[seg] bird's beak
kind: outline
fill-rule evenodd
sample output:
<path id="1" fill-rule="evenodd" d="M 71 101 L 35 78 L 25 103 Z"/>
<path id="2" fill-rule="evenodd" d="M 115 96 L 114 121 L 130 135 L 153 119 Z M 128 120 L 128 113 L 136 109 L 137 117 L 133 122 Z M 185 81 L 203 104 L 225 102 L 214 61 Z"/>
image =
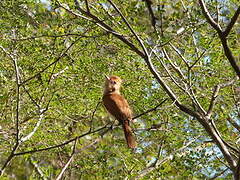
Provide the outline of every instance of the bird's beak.
<path id="1" fill-rule="evenodd" d="M 110 79 L 106 74 L 105 77 L 107 80 L 111 80 Z"/>

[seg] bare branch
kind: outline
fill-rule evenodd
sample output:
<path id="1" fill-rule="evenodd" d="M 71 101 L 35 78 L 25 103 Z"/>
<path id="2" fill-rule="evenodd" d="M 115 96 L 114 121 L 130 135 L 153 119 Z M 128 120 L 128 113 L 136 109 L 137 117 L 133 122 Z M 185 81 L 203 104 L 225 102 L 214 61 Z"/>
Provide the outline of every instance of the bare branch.
<path id="1" fill-rule="evenodd" d="M 228 59 L 228 60 L 238 76 L 240 79 L 240 68 L 235 59 L 232 53 L 232 52 L 229 47 L 227 43 L 227 38 L 226 40 L 225 36 L 221 35 L 220 37 L 222 44 L 225 54 Z"/>
<path id="2" fill-rule="evenodd" d="M 135 37 L 141 46 L 145 54 L 146 57 L 148 54 L 147 50 L 139 36 L 135 33 L 133 29 L 124 16 L 115 4 L 110 0 L 108 0 L 108 1 L 120 15 L 123 20 L 128 27 L 129 29 Z"/>
<path id="3" fill-rule="evenodd" d="M 180 78 L 185 80 L 186 78 L 182 72 L 180 68 L 181 67 L 179 67 L 173 63 L 168 54 L 166 50 L 164 49 L 166 48 L 163 48 L 163 52 L 166 58 L 169 62 L 172 67 L 177 73 L 180 77 Z"/>
<path id="4" fill-rule="evenodd" d="M 47 179 L 44 174 L 41 170 L 39 166 L 36 162 L 35 163 L 32 157 L 30 159 L 31 164 L 33 165 L 37 172 L 43 180 L 47 180 Z"/>
<path id="5" fill-rule="evenodd" d="M 236 122 L 230 117 L 228 117 L 227 120 L 233 127 L 237 129 L 240 134 L 240 126 L 236 123 L 238 122 Z"/>
<path id="6" fill-rule="evenodd" d="M 74 141 L 73 150 L 72 148 L 72 153 L 69 159 L 62 170 L 57 177 L 56 180 L 60 180 L 62 177 L 64 173 L 70 164 L 73 159 L 73 158 L 75 154 L 76 145 L 77 139 Z"/>
<path id="7" fill-rule="evenodd" d="M 24 142 L 30 139 L 35 133 L 39 127 L 41 123 L 44 116 L 45 109 L 40 109 L 39 116 L 39 118 L 36 124 L 33 129 L 29 134 L 24 137 L 23 137 L 20 139 L 20 143 Z"/>
<path id="8" fill-rule="evenodd" d="M 240 6 L 237 10 L 231 20 L 231 21 L 224 32 L 223 32 L 221 28 L 212 18 L 208 11 L 204 2 L 204 0 L 199 0 L 200 5 L 202 9 L 202 11 L 205 17 L 209 23 L 217 32 L 221 40 L 224 51 L 224 52 L 230 63 L 232 67 L 235 71 L 236 73 L 239 77 L 240 79 L 240 68 L 235 59 L 227 43 L 227 39 L 226 38 L 236 21 L 238 16 L 239 16 L 240 12 Z"/>
<path id="9" fill-rule="evenodd" d="M 89 132 L 93 131 L 92 130 L 93 119 L 98 107 L 102 102 L 103 101 L 99 101 L 96 106 L 93 112 L 92 113 L 90 127 Z"/>
<path id="10" fill-rule="evenodd" d="M 171 48 L 176 52 L 186 65 L 189 69 L 190 67 L 186 59 L 185 58 L 179 51 L 172 43 L 169 43 Z"/>
<path id="11" fill-rule="evenodd" d="M 158 160 L 156 163 L 155 161 L 151 167 L 151 165 L 148 167 L 139 172 L 137 176 L 133 178 L 132 179 L 132 180 L 136 180 L 141 178 L 150 173 L 154 170 L 158 168 L 162 165 L 167 161 L 172 159 L 175 155 L 176 153 L 185 149 L 193 143 L 194 143 L 199 136 L 197 137 L 191 141 L 190 141 L 186 144 L 184 145 L 180 148 L 173 152 L 172 153 L 161 160 Z"/>
<path id="12" fill-rule="evenodd" d="M 162 101 L 156 106 L 155 107 L 148 110 L 132 118 L 133 120 L 138 118 L 144 115 L 150 113 L 148 112 L 156 111 L 158 107 L 159 107 L 164 103 L 166 102 L 168 98 L 167 98 Z"/>
<path id="13" fill-rule="evenodd" d="M 153 27 L 155 30 L 156 32 L 156 21 L 157 19 L 154 14 L 152 7 L 152 0 L 144 0 L 148 9 L 151 19 L 151 23 Z"/>
<path id="14" fill-rule="evenodd" d="M 0 171 L 0 175 L 2 175 L 5 169 L 9 163 L 10 163 L 14 156 L 15 151 L 18 149 L 19 145 L 19 132 L 20 134 L 19 125 L 19 119 L 20 101 L 20 75 L 17 60 L 13 54 L 8 52 L 3 46 L 0 46 L 0 47 L 3 51 L 5 53 L 9 56 L 13 63 L 14 68 L 15 72 L 16 84 L 16 111 L 15 124 L 16 132 L 15 145 Z"/>
<path id="15" fill-rule="evenodd" d="M 240 13 L 240 6 L 239 6 L 233 17 L 232 17 L 230 22 L 223 33 L 226 38 L 228 36 L 230 32 L 237 20 Z"/>
<path id="16" fill-rule="evenodd" d="M 208 110 L 207 115 L 208 119 L 209 118 L 211 117 L 213 108 L 216 102 L 217 97 L 220 89 L 220 86 L 218 85 L 216 86 L 215 86 L 212 96 Z"/>
<path id="17" fill-rule="evenodd" d="M 86 8 L 88 13 L 90 13 L 89 5 L 88 4 L 88 0 L 85 0 L 85 2 Z"/>
<path id="18" fill-rule="evenodd" d="M 106 125 L 95 130 L 90 132 L 89 131 L 83 134 L 69 140 L 68 140 L 63 143 L 56 145 L 45 148 L 37 149 L 32 150 L 23 152 L 14 153 L 14 156 L 17 156 L 25 154 L 32 154 L 32 153 L 44 151 L 57 148 L 60 147 L 62 147 L 76 140 L 77 139 L 79 139 L 87 135 L 92 134 L 93 134 L 102 130 L 105 129 L 112 128 L 107 126 L 109 125 L 107 123 Z"/>
<path id="19" fill-rule="evenodd" d="M 0 170 L 0 176 L 3 174 L 5 169 L 10 163 L 14 157 L 15 155 L 15 153 L 19 146 L 19 145 L 18 141 L 13 148 L 10 154 L 5 162 Z"/>
<path id="20" fill-rule="evenodd" d="M 204 0 L 199 0 L 199 3 L 201 7 L 203 14 L 211 26 L 220 34 L 222 33 L 222 30 L 219 24 L 216 23 L 211 16 L 205 4 Z"/>
<path id="21" fill-rule="evenodd" d="M 80 6 L 78 1 L 76 0 L 74 0 L 76 7 L 79 11 L 80 12 L 85 15 L 89 17 L 89 18 L 87 18 L 88 21 L 95 22 L 96 24 L 107 32 L 112 34 L 123 42 L 131 48 L 131 50 L 138 54 L 139 56 L 144 57 L 145 57 L 144 53 L 138 49 L 138 48 L 122 35 L 118 33 L 114 30 L 108 25 L 104 23 L 104 22 L 94 15 L 89 12 L 84 11 Z M 73 14 L 79 16 L 77 17 L 85 18 L 78 14 L 72 11 L 68 8 L 64 6 L 59 3 L 59 6 L 63 8 L 67 11 Z M 90 17 L 92 19 L 89 19 Z"/>
<path id="22" fill-rule="evenodd" d="M 78 39 L 74 41 L 74 42 L 70 44 L 70 46 L 65 49 L 57 58 L 57 59 L 45 67 L 40 71 L 31 77 L 23 81 L 22 81 L 20 85 L 22 85 L 35 78 L 45 71 L 50 67 L 59 61 L 65 56 L 66 56 L 66 54 L 77 41 L 79 41 L 80 38 L 78 38 Z"/>
<path id="23" fill-rule="evenodd" d="M 13 63 L 14 68 L 15 72 L 16 84 L 16 117 L 15 121 L 16 127 L 15 126 L 16 130 L 16 144 L 20 143 L 19 142 L 19 117 L 20 101 L 20 76 L 17 60 L 13 54 L 8 52 L 3 46 L 0 46 L 0 47 L 4 52 L 5 53 L 9 56 Z"/>
<path id="24" fill-rule="evenodd" d="M 237 166 L 236 167 L 234 176 L 236 180 L 240 179 L 240 155 L 238 158 Z"/>
<path id="25" fill-rule="evenodd" d="M 231 85 L 235 83 L 239 78 L 237 77 L 232 80 L 225 83 L 220 84 L 214 87 L 214 89 L 210 103 L 207 114 L 207 117 L 210 118 L 212 113 L 213 108 L 216 102 L 216 101 L 220 88 L 223 88 Z"/>
<path id="26" fill-rule="evenodd" d="M 100 37 L 106 35 L 106 33 L 104 34 L 93 36 L 89 36 L 77 33 L 66 33 L 68 34 L 54 35 L 45 35 L 35 36 L 20 38 L 16 39 L 12 39 L 10 40 L 17 41 L 24 41 L 36 39 L 43 38 L 58 38 L 62 37 L 75 36 L 83 38 L 95 38 Z"/>

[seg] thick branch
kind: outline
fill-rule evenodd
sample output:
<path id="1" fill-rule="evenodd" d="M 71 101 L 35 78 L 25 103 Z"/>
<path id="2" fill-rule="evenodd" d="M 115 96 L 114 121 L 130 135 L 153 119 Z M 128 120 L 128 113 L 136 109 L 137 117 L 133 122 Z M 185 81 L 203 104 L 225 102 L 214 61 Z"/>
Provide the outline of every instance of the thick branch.
<path id="1" fill-rule="evenodd" d="M 240 68 L 235 59 L 229 47 L 228 48 L 227 40 L 224 36 L 220 36 L 220 37 L 222 44 L 225 54 L 229 61 L 231 65 L 235 71 L 239 78 L 240 78 Z"/>
<path id="2" fill-rule="evenodd" d="M 152 7 L 152 0 L 144 0 L 148 9 L 151 19 L 151 23 L 154 29 L 156 30 L 156 21 L 157 19 L 154 14 Z"/>
<path id="3" fill-rule="evenodd" d="M 239 6 L 233 17 L 232 17 L 230 22 L 223 33 L 226 38 L 228 36 L 230 32 L 237 20 L 240 13 L 240 6 Z"/>
<path id="4" fill-rule="evenodd" d="M 227 40 L 227 36 L 230 32 L 230 31 L 235 23 L 240 13 L 240 6 L 237 10 L 231 20 L 231 21 L 224 32 L 223 32 L 221 28 L 212 18 L 210 14 L 205 5 L 204 0 L 199 0 L 199 3 L 201 7 L 203 14 L 209 23 L 217 32 L 221 40 L 224 51 L 225 54 L 228 59 L 228 60 L 235 71 L 236 73 L 239 77 L 240 79 L 240 68 L 235 59 L 229 47 L 228 48 Z"/>

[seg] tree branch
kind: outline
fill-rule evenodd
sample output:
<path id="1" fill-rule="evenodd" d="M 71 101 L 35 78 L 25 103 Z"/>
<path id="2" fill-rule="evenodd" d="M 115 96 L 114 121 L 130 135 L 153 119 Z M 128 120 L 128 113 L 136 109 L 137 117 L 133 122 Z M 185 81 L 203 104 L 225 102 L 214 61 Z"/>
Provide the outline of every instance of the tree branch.
<path id="1" fill-rule="evenodd" d="M 232 17 L 230 22 L 223 33 L 226 38 L 228 36 L 230 32 L 237 20 L 240 13 L 240 6 L 239 6 L 233 17 Z"/>
<path id="2" fill-rule="evenodd" d="M 152 7 L 152 0 L 142 0 L 145 1 L 147 7 L 151 18 L 151 23 L 153 27 L 155 30 L 156 32 L 156 21 L 157 19 L 154 14 Z"/>
<path id="3" fill-rule="evenodd" d="M 57 59 L 48 65 L 40 71 L 31 77 L 23 81 L 22 81 L 20 85 L 22 85 L 35 78 L 45 71 L 50 67 L 59 61 L 65 56 L 66 56 L 66 54 L 77 41 L 81 39 L 79 37 L 78 39 L 74 41 L 74 42 L 70 44 L 70 46 L 65 49 L 57 58 Z"/>
<path id="4" fill-rule="evenodd" d="M 240 79 L 240 68 L 235 59 L 232 53 L 232 52 L 228 46 L 226 38 L 236 21 L 238 16 L 239 16 L 240 12 L 240 6 L 237 10 L 231 20 L 231 21 L 224 32 L 223 32 L 221 28 L 212 18 L 210 14 L 205 5 L 204 0 L 199 0 L 199 3 L 201 7 L 203 14 L 209 23 L 217 32 L 221 40 L 224 51 L 225 54 L 232 67 L 235 71 L 236 73 L 239 77 Z"/>
<path id="5" fill-rule="evenodd" d="M 184 145 L 180 148 L 176 150 L 169 155 L 162 159 L 163 160 L 158 160 L 157 162 L 153 162 L 153 164 L 139 172 L 137 176 L 133 177 L 132 180 L 136 180 L 141 178 L 150 173 L 154 170 L 158 168 L 167 161 L 172 159 L 175 155 L 178 152 L 183 150 L 189 146 L 193 143 L 195 142 L 195 141 L 199 136 L 197 137 L 191 141 L 190 141 L 186 144 Z"/>
<path id="6" fill-rule="evenodd" d="M 240 78 L 237 77 L 236 78 L 232 80 L 225 83 L 220 84 L 214 87 L 214 89 L 210 103 L 207 114 L 207 117 L 210 118 L 212 113 L 213 108 L 216 102 L 216 101 L 220 88 L 224 88 L 224 87 L 232 85 L 236 81 Z"/>
<path id="7" fill-rule="evenodd" d="M 227 42 L 227 38 L 226 40 L 225 36 L 221 35 L 220 37 L 222 44 L 225 54 L 228 59 L 228 60 L 230 63 L 232 67 L 235 71 L 239 78 L 240 78 L 240 68 L 235 59 L 232 53 L 232 52 L 228 46 Z"/>
<path id="8" fill-rule="evenodd" d="M 153 108 L 150 109 L 132 118 L 133 120 L 138 118 L 144 115 L 150 113 L 148 112 L 156 111 L 158 107 L 159 107 L 164 103 L 166 102 L 168 98 L 164 99 L 161 103 L 160 101 L 160 104 L 159 104 Z"/>
<path id="9" fill-rule="evenodd" d="M 90 132 L 89 131 L 83 134 L 71 139 L 64 142 L 60 144 L 52 146 L 45 148 L 36 149 L 23 152 L 14 153 L 14 156 L 17 156 L 25 154 L 32 154 L 32 153 L 44 151 L 60 147 L 62 147 L 76 140 L 77 139 L 79 139 L 87 135 L 92 134 L 93 134 L 107 128 L 111 128 L 112 127 L 108 127 L 108 124 L 95 130 Z"/>
<path id="10" fill-rule="evenodd" d="M 87 20 L 95 22 L 96 24 L 107 32 L 110 33 L 119 39 L 131 48 L 131 50 L 138 54 L 139 56 L 143 57 L 145 56 L 143 52 L 138 49 L 138 48 L 122 35 L 117 33 L 117 32 L 108 25 L 104 23 L 104 22 L 94 15 L 89 12 L 84 11 L 80 6 L 78 1 L 76 0 L 74 0 L 77 10 L 83 14 L 89 17 Z M 73 14 L 81 18 L 84 18 L 80 15 L 75 13 L 68 8 L 64 6 L 59 3 L 60 8 L 61 7 L 72 14 Z M 86 20 L 86 17 L 85 18 Z M 90 18 L 92 19 L 89 19 Z"/>
<path id="11" fill-rule="evenodd" d="M 72 153 L 69 159 L 62 170 L 57 177 L 56 180 L 60 180 L 62 177 L 64 173 L 70 164 L 73 159 L 73 158 L 75 154 L 76 147 L 77 139 L 74 141 L 73 150 L 72 148 Z"/>
<path id="12" fill-rule="evenodd" d="M 133 29 L 124 16 L 118 8 L 111 0 L 107 0 L 114 8 L 119 14 L 129 29 L 135 37 L 141 46 L 144 52 L 145 56 L 149 55 L 148 54 L 147 50 L 139 36 L 135 33 Z"/>
<path id="13" fill-rule="evenodd" d="M 219 24 L 217 24 L 211 16 L 205 4 L 204 0 L 199 0 L 199 3 L 201 7 L 203 14 L 204 15 L 206 19 L 213 28 L 220 34 L 222 33 L 222 30 Z"/>

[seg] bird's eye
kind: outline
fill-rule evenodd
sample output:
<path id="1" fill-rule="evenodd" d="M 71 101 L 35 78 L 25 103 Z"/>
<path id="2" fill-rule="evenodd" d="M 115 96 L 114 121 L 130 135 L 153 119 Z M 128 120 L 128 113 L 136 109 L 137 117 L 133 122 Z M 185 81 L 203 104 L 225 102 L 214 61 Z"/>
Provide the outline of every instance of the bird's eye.
<path id="1" fill-rule="evenodd" d="M 111 81 L 112 84 L 116 84 L 116 81 Z"/>

